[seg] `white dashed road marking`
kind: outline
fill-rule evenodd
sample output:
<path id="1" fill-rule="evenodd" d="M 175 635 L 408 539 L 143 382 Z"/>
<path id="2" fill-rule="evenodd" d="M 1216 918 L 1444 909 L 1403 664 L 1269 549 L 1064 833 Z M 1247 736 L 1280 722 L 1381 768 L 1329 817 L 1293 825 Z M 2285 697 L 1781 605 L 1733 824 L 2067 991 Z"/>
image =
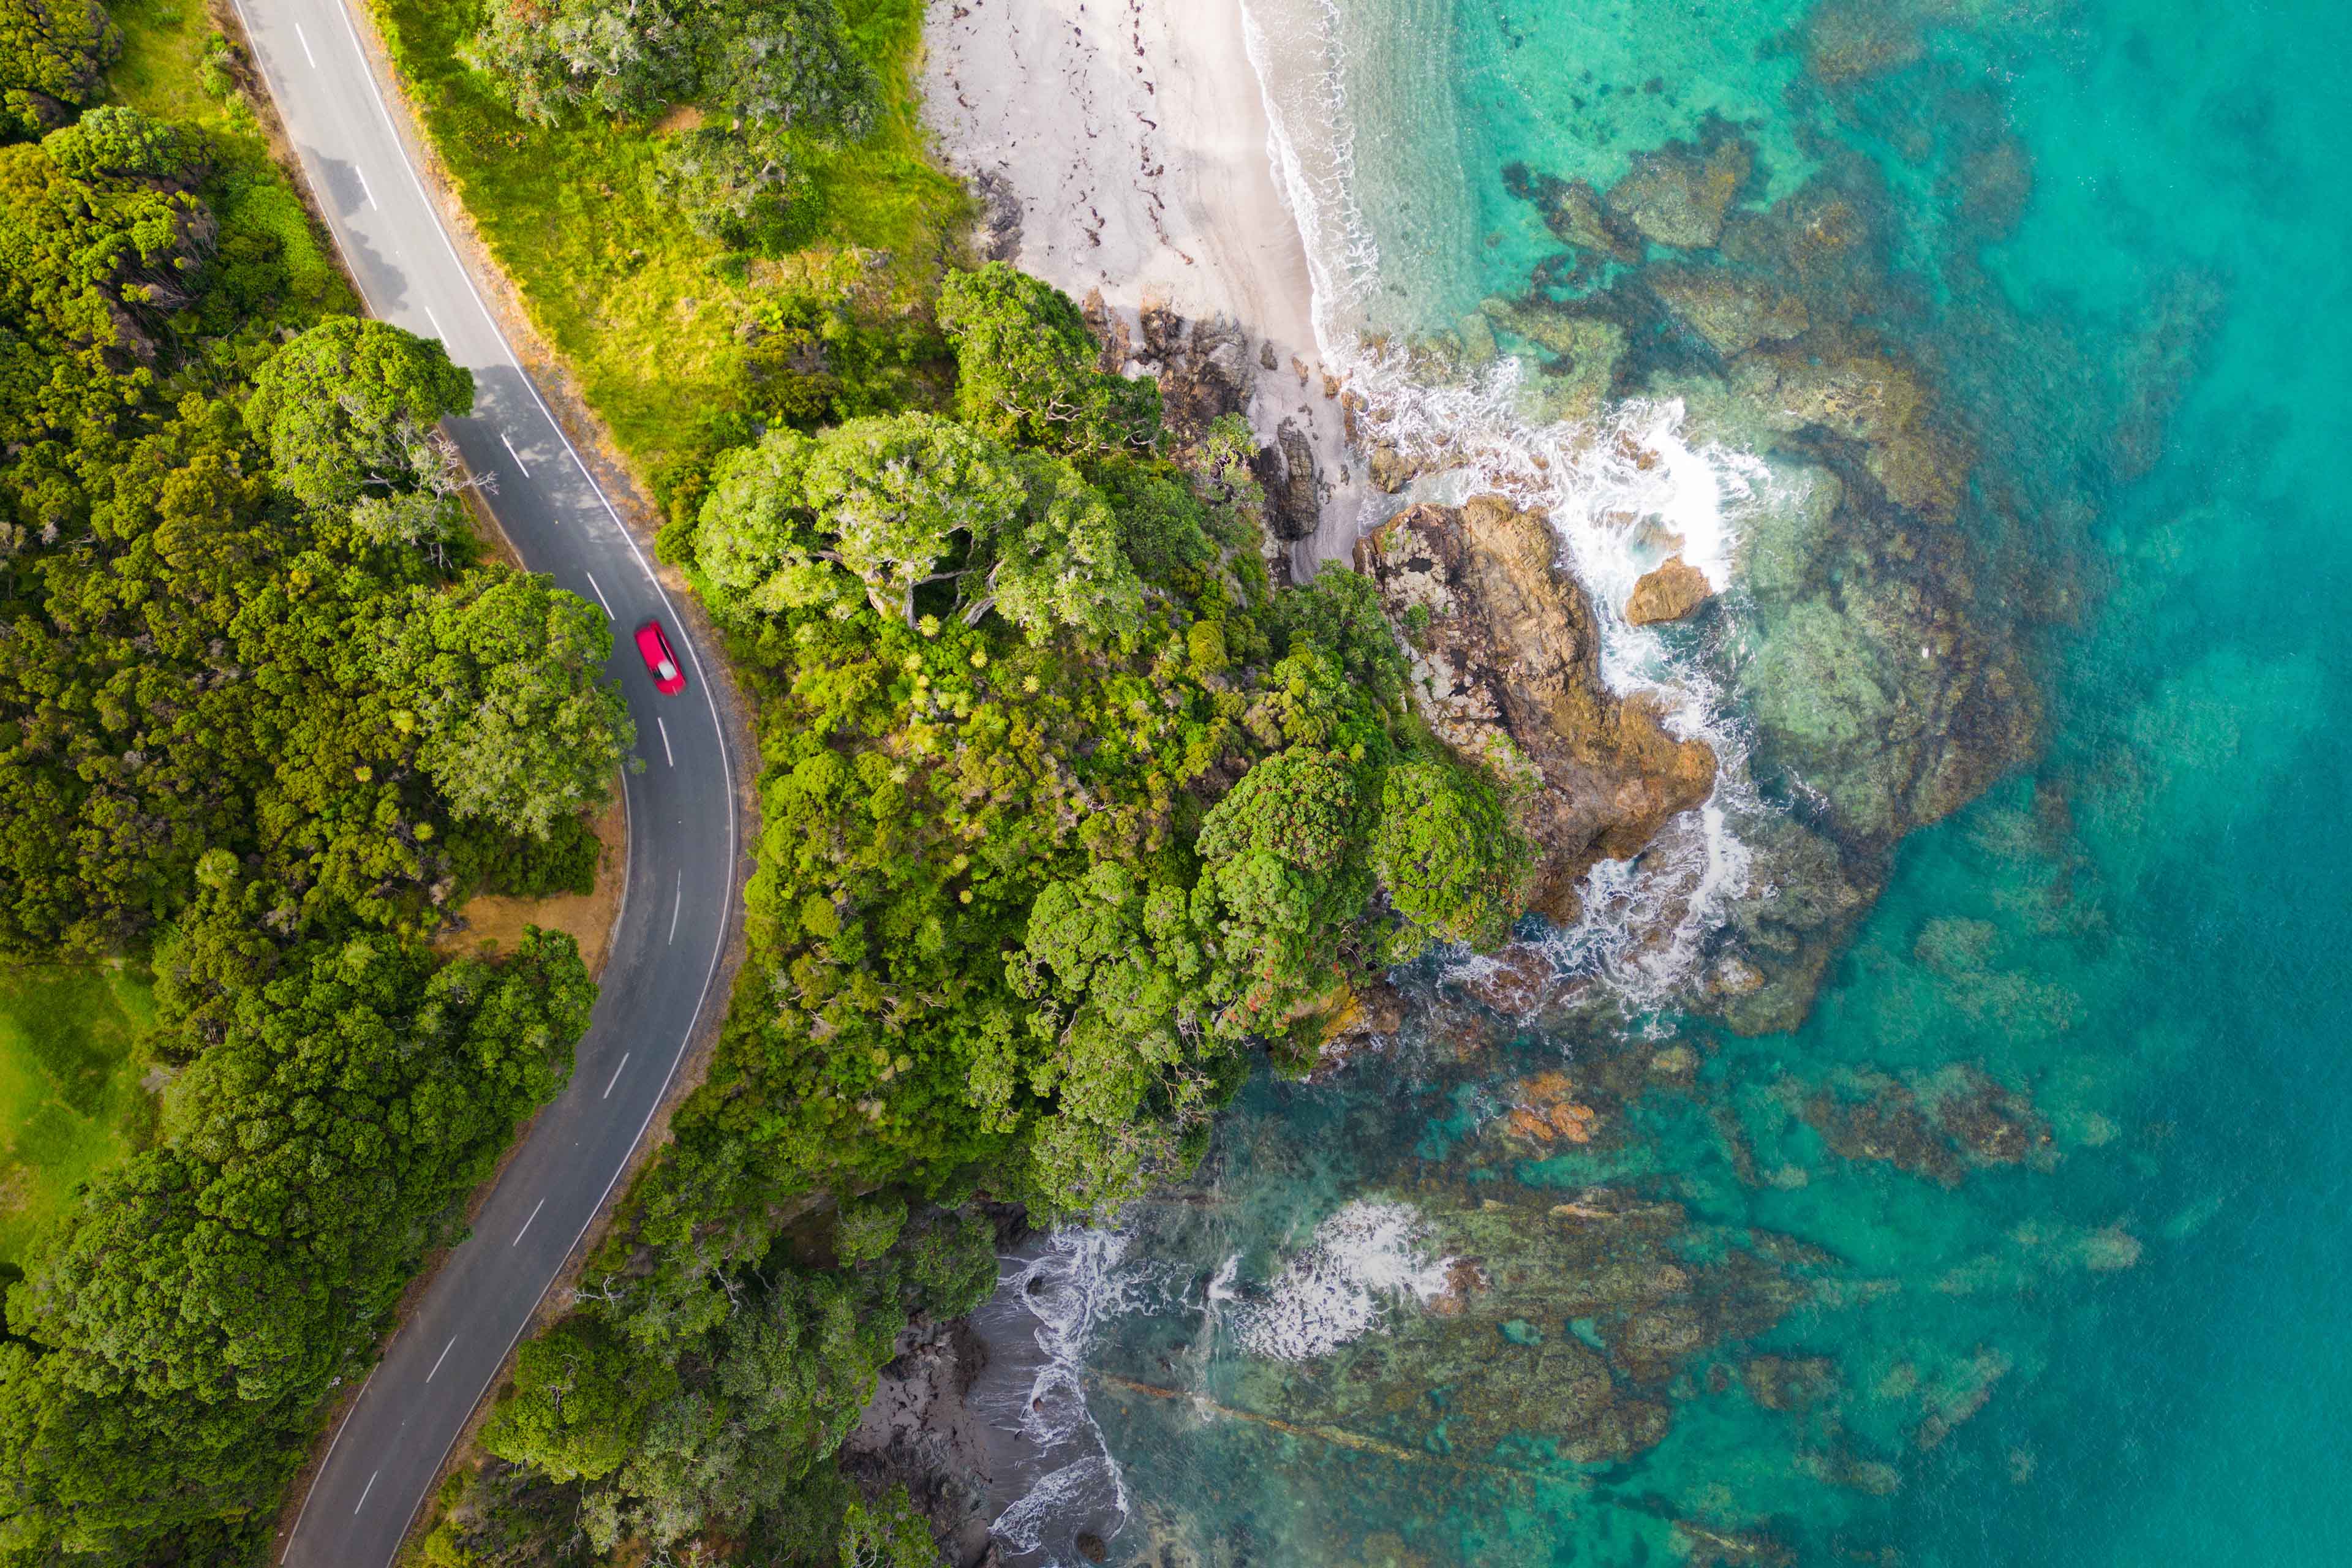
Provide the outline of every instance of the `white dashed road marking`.
<path id="1" fill-rule="evenodd" d="M 682 908 L 682 868 L 677 874 L 676 894 L 674 900 L 673 917 L 669 931 L 668 943 L 674 945 L 680 914 Z"/>
<path id="2" fill-rule="evenodd" d="M 610 605 L 592 573 L 586 573 L 586 577 L 599 602 L 604 607 L 609 620 L 614 618 Z"/>
<path id="3" fill-rule="evenodd" d="M 454 1334 L 450 1341 L 435 1363 L 425 1382 L 429 1384 L 454 1347 L 456 1337 Z"/>
<path id="4" fill-rule="evenodd" d="M 531 477 L 530 471 L 504 432 L 500 432 L 501 441 L 527 480 Z"/>
<path id="5" fill-rule="evenodd" d="M 657 715 L 656 722 L 664 745 L 666 759 L 670 766 L 675 767 L 675 760 L 666 725 L 663 720 Z"/>
<path id="6" fill-rule="evenodd" d="M 625 1052 L 624 1056 L 616 1066 L 614 1072 L 601 1098 L 605 1099 L 609 1098 L 628 1061 L 630 1053 Z"/>
<path id="7" fill-rule="evenodd" d="M 353 1510 L 355 1517 L 364 1505 L 375 1481 L 380 1473 L 380 1469 L 372 1474 L 369 1480 Z"/>
<path id="8" fill-rule="evenodd" d="M 294 28 L 309 62 L 313 69 L 317 68 L 316 58 L 299 22 Z"/>
<path id="9" fill-rule="evenodd" d="M 544 1205 L 545 1201 L 543 1197 L 534 1208 L 523 1226 L 510 1244 L 510 1247 L 518 1245 L 529 1229 Z"/>

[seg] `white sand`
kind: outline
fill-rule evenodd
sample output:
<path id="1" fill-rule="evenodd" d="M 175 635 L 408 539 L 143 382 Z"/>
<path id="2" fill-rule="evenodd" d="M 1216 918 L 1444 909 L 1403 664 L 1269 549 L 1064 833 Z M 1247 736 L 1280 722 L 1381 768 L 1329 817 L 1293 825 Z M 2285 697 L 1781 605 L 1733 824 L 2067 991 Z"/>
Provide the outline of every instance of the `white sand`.
<path id="1" fill-rule="evenodd" d="M 927 18 L 926 115 L 950 163 L 968 174 L 992 172 L 1007 182 L 1023 207 L 1018 265 L 1080 299 L 1099 288 L 1107 303 L 1131 314 L 1147 301 L 1162 302 L 1190 319 L 1227 314 L 1273 347 L 1277 371 L 1262 373 L 1249 417 L 1265 441 L 1286 416 L 1307 426 L 1327 490 L 1322 529 L 1294 549 L 1297 565 L 1349 555 L 1364 489 L 1360 462 L 1346 451 L 1339 400 L 1328 394 L 1311 324 L 1312 291 L 1301 237 L 1272 170 L 1265 104 L 1247 52 L 1241 0 L 932 0 Z"/>

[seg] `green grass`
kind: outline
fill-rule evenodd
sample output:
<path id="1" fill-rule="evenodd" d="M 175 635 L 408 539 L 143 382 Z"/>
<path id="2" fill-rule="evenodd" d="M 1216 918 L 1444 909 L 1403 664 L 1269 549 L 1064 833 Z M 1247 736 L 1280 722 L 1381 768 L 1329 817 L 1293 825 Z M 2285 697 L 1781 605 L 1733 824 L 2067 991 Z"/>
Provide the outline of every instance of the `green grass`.
<path id="1" fill-rule="evenodd" d="M 0 970 L 0 1263 L 16 1263 L 32 1237 L 54 1215 L 77 1184 L 127 1155 L 147 1136 L 154 1103 L 140 1084 L 147 1065 L 141 1045 L 153 1020 L 150 987 L 144 972 L 131 966 L 45 966 Z"/>
<path id="2" fill-rule="evenodd" d="M 780 258 L 749 258 L 695 234 L 648 189 L 656 131 L 586 115 L 559 128 L 535 128 L 506 109 L 457 53 L 478 25 L 480 0 L 372 0 L 372 11 L 430 135 L 487 247 L 521 291 L 535 326 L 572 367 L 583 395 L 640 471 L 657 476 L 670 461 L 697 448 L 709 418 L 740 405 L 741 329 L 765 300 L 793 293 L 854 297 L 859 315 L 877 319 L 928 301 L 967 205 L 961 188 L 929 160 L 911 79 L 923 14 L 919 0 L 851 0 L 846 6 L 860 49 L 876 63 L 887 92 L 875 132 L 862 145 L 822 156 L 814 169 L 824 213 L 811 247 Z"/>

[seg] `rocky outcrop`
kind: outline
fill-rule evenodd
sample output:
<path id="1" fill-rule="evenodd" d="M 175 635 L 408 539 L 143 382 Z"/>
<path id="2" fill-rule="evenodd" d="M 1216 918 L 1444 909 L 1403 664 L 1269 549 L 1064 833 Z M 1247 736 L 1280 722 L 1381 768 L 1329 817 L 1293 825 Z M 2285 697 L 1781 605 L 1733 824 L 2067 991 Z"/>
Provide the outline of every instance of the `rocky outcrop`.
<path id="1" fill-rule="evenodd" d="M 1312 535 L 1320 521 L 1321 489 L 1311 441 L 1295 419 L 1286 418 L 1278 425 L 1276 443 L 1261 449 L 1253 464 L 1254 474 L 1267 496 L 1269 521 L 1276 537 L 1287 542 Z"/>
<path id="2" fill-rule="evenodd" d="M 1675 555 L 1644 575 L 1636 584 L 1624 610 L 1628 620 L 1638 626 L 1678 621 L 1692 615 L 1713 595 L 1713 589 L 1705 574 Z"/>
<path id="3" fill-rule="evenodd" d="M 1247 408 L 1256 375 L 1246 333 L 1238 321 L 1224 316 L 1188 321 L 1163 304 L 1147 301 L 1139 315 L 1140 339 L 1136 356 L 1155 372 L 1161 391 L 1163 423 L 1181 443 L 1198 440 L 1216 419 Z"/>
<path id="4" fill-rule="evenodd" d="M 1578 910 L 1577 881 L 1597 859 L 1636 855 L 1672 816 L 1704 803 L 1713 785 L 1716 759 L 1702 742 L 1674 740 L 1646 700 L 1611 696 L 1600 679 L 1598 627 L 1583 590 L 1558 562 L 1559 542 L 1546 519 L 1484 496 L 1459 510 L 1423 505 L 1403 511 L 1358 544 L 1357 565 L 1377 584 L 1387 613 L 1404 636 L 1413 670 L 1414 700 L 1424 720 L 1455 753 L 1487 768 L 1505 783 L 1519 826 L 1539 849 L 1533 907 L 1558 921 L 1572 921 Z"/>
<path id="5" fill-rule="evenodd" d="M 1022 246 L 1024 216 L 1020 196 L 1011 179 L 1000 170 L 987 169 L 975 172 L 971 182 L 977 200 L 978 213 L 971 239 L 982 260 L 1016 262 Z"/>

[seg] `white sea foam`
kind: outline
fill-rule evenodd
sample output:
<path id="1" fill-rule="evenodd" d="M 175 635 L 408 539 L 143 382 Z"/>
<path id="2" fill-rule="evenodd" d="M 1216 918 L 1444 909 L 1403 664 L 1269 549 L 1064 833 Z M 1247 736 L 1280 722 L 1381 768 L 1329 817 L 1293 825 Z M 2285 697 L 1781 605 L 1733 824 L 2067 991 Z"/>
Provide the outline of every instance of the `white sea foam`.
<path id="1" fill-rule="evenodd" d="M 1661 1004 L 1695 973 L 1702 945 L 1734 898 L 1748 890 L 1751 857 L 1734 831 L 1740 818 L 1765 810 L 1749 775 L 1745 726 L 1686 635 L 1632 625 L 1622 613 L 1640 577 L 1677 553 L 1719 593 L 1730 589 L 1743 518 L 1771 503 L 1772 471 L 1756 455 L 1691 437 L 1686 407 L 1675 399 L 1619 401 L 1584 418 L 1551 419 L 1544 409 L 1544 378 L 1515 355 L 1470 370 L 1393 345 L 1373 311 L 1399 291 L 1360 203 L 1348 38 L 1335 0 L 1243 0 L 1245 24 L 1272 129 L 1270 153 L 1306 243 L 1315 298 L 1312 316 L 1323 358 L 1359 399 L 1359 440 L 1387 443 L 1423 473 L 1424 499 L 1457 501 L 1488 491 L 1546 512 L 1561 539 L 1563 558 L 1588 590 L 1601 631 L 1601 679 L 1616 694 L 1649 693 L 1676 736 L 1706 740 L 1719 759 L 1717 792 L 1704 811 L 1676 823 L 1633 865 L 1605 863 L 1590 875 L 1582 921 L 1548 944 L 1563 972 L 1601 977 L 1635 1008 Z"/>
<path id="2" fill-rule="evenodd" d="M 1425 1301 L 1444 1290 L 1450 1260 L 1433 1255 L 1422 1216 L 1409 1205 L 1389 1200 L 1360 1199 L 1348 1204 L 1318 1226 L 1310 1243 L 1286 1264 L 1263 1298 L 1248 1303 L 1234 1318 L 1235 1335 L 1247 1352 L 1265 1358 L 1297 1361 L 1326 1354 L 1370 1331 L 1394 1304 L 1407 1300 Z"/>
<path id="3" fill-rule="evenodd" d="M 1105 1227 L 1073 1227 L 1055 1232 L 1035 1256 L 1016 1263 L 1001 1282 L 998 1303 L 1012 1302 L 1029 1321 L 1037 1355 L 1026 1384 L 997 1393 L 995 1405 L 975 1397 L 984 1415 L 1001 1430 L 1017 1434 L 1048 1469 L 995 1519 L 991 1528 L 1017 1559 L 1041 1550 L 1047 1526 L 1076 1517 L 1101 1521 L 1106 1538 L 1123 1526 L 1130 1509 L 1122 1477 L 1088 1408 L 1082 1380 L 1087 1350 L 1103 1323 L 1156 1305 L 1152 1283 L 1165 1270 L 1129 1261 L 1129 1234 Z"/>

